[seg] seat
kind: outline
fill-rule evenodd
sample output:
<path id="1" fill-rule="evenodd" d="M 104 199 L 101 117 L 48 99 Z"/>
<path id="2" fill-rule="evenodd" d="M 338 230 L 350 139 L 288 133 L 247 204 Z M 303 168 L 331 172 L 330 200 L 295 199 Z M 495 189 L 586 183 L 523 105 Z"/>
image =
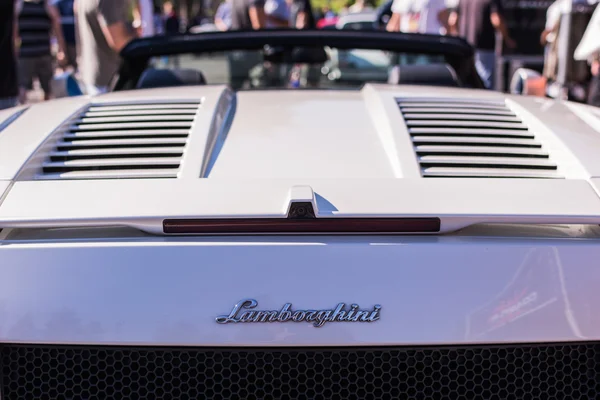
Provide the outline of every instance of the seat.
<path id="1" fill-rule="evenodd" d="M 206 81 L 204 75 L 199 71 L 191 69 L 159 69 L 149 68 L 143 72 L 136 86 L 137 89 L 169 87 L 195 85 L 205 85 Z"/>
<path id="2" fill-rule="evenodd" d="M 391 68 L 388 75 L 388 83 L 393 84 L 405 84 L 428 85 L 439 86 L 460 87 L 460 82 L 455 71 L 450 65 L 443 63 L 438 63 L 434 64 L 422 64 L 400 65 L 396 65 Z"/>

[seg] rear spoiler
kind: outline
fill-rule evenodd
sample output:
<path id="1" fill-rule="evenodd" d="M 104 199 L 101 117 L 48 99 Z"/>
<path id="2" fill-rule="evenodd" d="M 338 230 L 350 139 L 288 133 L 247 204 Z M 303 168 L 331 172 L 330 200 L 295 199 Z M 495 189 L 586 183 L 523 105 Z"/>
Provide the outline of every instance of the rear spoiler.
<path id="1" fill-rule="evenodd" d="M 229 180 L 207 179 L 188 180 L 176 179 L 71 181 L 37 181 L 15 182 L 9 190 L 8 183 L 0 181 L 0 192 L 5 188 L 7 193 L 0 205 L 0 228 L 50 228 L 131 227 L 151 234 L 164 235 L 336 234 L 442 234 L 479 224 L 533 224 L 600 225 L 600 198 L 590 183 L 584 180 L 554 179 L 430 179 L 323 180 L 316 180 L 313 186 L 290 186 L 286 180 Z M 592 179 L 594 186 L 600 186 L 600 180 Z"/>

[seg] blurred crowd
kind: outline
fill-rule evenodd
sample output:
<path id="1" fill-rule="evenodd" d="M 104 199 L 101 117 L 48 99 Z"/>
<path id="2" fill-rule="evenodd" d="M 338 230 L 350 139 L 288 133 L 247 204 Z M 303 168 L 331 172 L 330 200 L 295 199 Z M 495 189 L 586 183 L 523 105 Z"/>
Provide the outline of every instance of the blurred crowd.
<path id="1" fill-rule="evenodd" d="M 497 64 L 497 37 L 501 38 L 505 48 L 515 48 L 519 39 L 509 35 L 502 0 L 383 0 L 377 7 L 368 0 L 353 0 L 336 12 L 326 6 L 315 10 L 310 0 L 223 0 L 212 16 L 202 6 L 197 14 L 184 20 L 170 1 L 136 0 L 0 0 L 0 109 L 26 102 L 35 80 L 44 94 L 44 99 L 53 98 L 53 81 L 58 74 L 75 73 L 83 84 L 85 93 L 95 94 L 106 91 L 119 64 L 119 51 L 134 37 L 218 30 L 263 29 L 287 27 L 299 29 L 310 29 L 334 27 L 347 15 L 370 14 L 373 19 L 373 28 L 396 32 L 416 32 L 428 34 L 457 35 L 466 39 L 475 49 L 476 68 L 486 87 L 492 88 Z M 575 55 L 578 59 L 589 61 L 592 78 L 589 103 L 600 105 L 600 37 L 595 33 L 600 26 L 600 17 L 593 16 Z M 546 28 L 539 39 L 546 46 L 549 63 L 556 63 L 558 30 L 561 12 L 577 0 L 557 0 L 548 10 Z"/>
<path id="2" fill-rule="evenodd" d="M 54 98 L 54 83 L 57 77 L 64 73 L 76 74 L 83 84 L 85 93 L 94 94 L 105 92 L 119 65 L 119 51 L 135 37 L 159 34 L 175 34 L 180 32 L 180 22 L 170 2 L 164 2 L 161 7 L 155 6 L 152 0 L 0 0 L 0 87 L 0 109 L 26 103 L 35 83 L 43 93 L 43 100 Z"/>

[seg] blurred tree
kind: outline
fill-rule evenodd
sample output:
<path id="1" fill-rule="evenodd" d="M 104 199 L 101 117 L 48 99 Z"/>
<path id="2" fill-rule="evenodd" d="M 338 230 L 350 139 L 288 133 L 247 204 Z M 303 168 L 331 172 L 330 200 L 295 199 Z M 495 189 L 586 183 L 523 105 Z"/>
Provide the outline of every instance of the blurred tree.
<path id="1" fill-rule="evenodd" d="M 205 13 L 212 16 L 222 1 L 223 0 L 171 0 L 177 10 L 179 10 L 182 16 L 189 18 L 195 16 L 201 7 L 204 7 Z M 354 0 L 310 0 L 314 11 L 323 9 L 324 7 L 328 7 L 334 11 L 338 12 L 354 3 Z M 367 3 L 374 7 L 379 6 L 387 0 L 368 0 Z M 164 2 L 164 0 L 158 0 L 158 2 Z"/>
<path id="2" fill-rule="evenodd" d="M 310 0 L 314 10 L 321 10 L 325 7 L 328 7 L 336 13 L 340 11 L 344 8 L 349 6 L 353 4 L 355 0 Z M 367 0 L 367 4 L 371 5 L 373 7 L 377 7 L 385 2 L 387 0 Z"/>

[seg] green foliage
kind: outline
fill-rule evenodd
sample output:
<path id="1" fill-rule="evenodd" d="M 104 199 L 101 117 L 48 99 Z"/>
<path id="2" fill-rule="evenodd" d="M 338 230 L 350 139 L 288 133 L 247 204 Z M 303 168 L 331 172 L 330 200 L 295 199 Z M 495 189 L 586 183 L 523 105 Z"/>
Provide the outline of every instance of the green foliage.
<path id="1" fill-rule="evenodd" d="M 312 7 L 315 11 L 323 9 L 324 7 L 328 7 L 334 11 L 334 12 L 338 12 L 344 8 L 349 6 L 353 4 L 355 0 L 311 0 Z M 377 7 L 386 1 L 384 0 L 368 0 L 365 2 L 373 7 Z"/>

